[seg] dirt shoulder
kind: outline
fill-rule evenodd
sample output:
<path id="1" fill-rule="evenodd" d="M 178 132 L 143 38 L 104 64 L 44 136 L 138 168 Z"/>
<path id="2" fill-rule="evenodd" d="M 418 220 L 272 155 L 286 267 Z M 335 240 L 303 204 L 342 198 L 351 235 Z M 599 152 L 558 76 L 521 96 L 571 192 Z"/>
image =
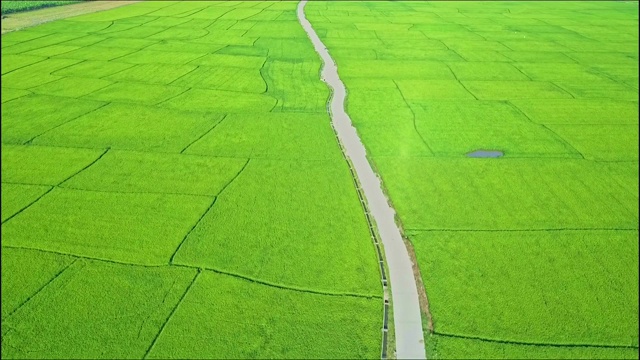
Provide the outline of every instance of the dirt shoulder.
<path id="1" fill-rule="evenodd" d="M 110 9 L 139 2 L 141 0 L 135 0 L 125 1 L 120 0 L 116 1 L 90 1 L 74 4 L 60 6 L 4 15 L 1 21 L 1 34 L 30 27 L 52 21 L 84 14 L 96 12 Z"/>

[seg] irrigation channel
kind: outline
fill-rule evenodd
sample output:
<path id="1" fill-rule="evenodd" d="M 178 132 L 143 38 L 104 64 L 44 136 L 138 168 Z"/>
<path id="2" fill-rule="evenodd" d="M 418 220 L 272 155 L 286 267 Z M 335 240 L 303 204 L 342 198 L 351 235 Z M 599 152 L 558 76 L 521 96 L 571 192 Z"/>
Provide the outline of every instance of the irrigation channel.
<path id="1" fill-rule="evenodd" d="M 400 359 L 426 359 L 418 292 L 410 258 L 395 220 L 395 211 L 390 205 L 383 192 L 381 182 L 366 158 L 366 151 L 344 108 L 346 89 L 339 77 L 336 65 L 305 15 L 303 10 L 308 0 L 302 0 L 297 7 L 297 17 L 324 62 L 321 72 L 321 78 L 331 88 L 332 93 L 328 108 L 332 123 L 345 156 L 350 163 L 360 186 L 359 192 L 366 199 L 365 212 L 373 216 L 383 245 L 390 276 L 396 345 L 396 356 Z M 385 357 L 386 337 L 387 302 L 385 300 L 385 308 L 383 334 L 383 357 Z M 386 279 L 382 267 L 383 285 L 386 293 Z M 378 260 L 382 261 L 380 251 Z"/>

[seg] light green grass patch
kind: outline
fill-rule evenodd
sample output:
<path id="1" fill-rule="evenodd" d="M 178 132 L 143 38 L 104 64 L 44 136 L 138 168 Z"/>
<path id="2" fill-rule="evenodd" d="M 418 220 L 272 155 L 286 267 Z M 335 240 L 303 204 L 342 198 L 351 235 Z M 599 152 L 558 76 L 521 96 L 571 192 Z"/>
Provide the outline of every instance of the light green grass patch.
<path id="1" fill-rule="evenodd" d="M 416 117 L 416 127 L 436 155 L 461 157 L 470 152 L 480 149 L 502 150 L 506 156 L 527 157 L 544 157 L 548 156 L 563 157 L 581 157 L 578 152 L 547 128 L 531 122 L 516 108 L 504 102 L 470 100 L 472 101 L 435 101 L 415 103 L 411 104 Z"/>
<path id="2" fill-rule="evenodd" d="M 378 158 L 374 161 L 380 171 L 391 198 L 402 220 L 405 229 L 502 230 L 529 229 L 588 229 L 599 228 L 622 229 L 637 228 L 638 216 L 638 178 L 625 163 L 594 163 L 584 160 L 570 159 L 516 159 Z M 447 211 L 442 211 L 442 206 L 446 206 Z M 620 169 L 630 169 L 626 173 Z M 611 198 L 619 199 L 612 203 Z M 613 171 L 621 174 L 614 176 Z"/>
<path id="3" fill-rule="evenodd" d="M 92 78 L 74 77 L 65 77 L 30 89 L 34 93 L 39 94 L 77 98 L 89 94 L 112 84 L 112 82 L 105 80 Z"/>
<path id="4" fill-rule="evenodd" d="M 38 198 L 47 192 L 52 187 L 48 186 L 25 185 L 21 184 L 2 183 L 1 188 L 1 192 L 2 196 L 1 201 L 1 213 L 3 222 L 7 219 L 26 207 Z"/>
<path id="5" fill-rule="evenodd" d="M 148 37 L 148 39 L 155 40 L 188 40 L 200 38 L 210 33 L 207 30 L 190 27 L 185 27 L 175 26 L 156 33 Z M 167 25 L 162 24 L 162 27 L 166 27 Z"/>
<path id="6" fill-rule="evenodd" d="M 21 68 L 13 71 L 7 74 L 2 74 L 2 86 L 20 89 L 26 89 L 59 79 L 59 77 L 50 75 L 49 74 L 55 71 L 75 64 L 80 62 L 80 60 L 66 59 L 47 59 Z"/>
<path id="7" fill-rule="evenodd" d="M 222 119 L 222 115 L 202 112 L 180 111 L 144 106 L 120 104 L 109 104 L 103 108 L 57 128 L 34 140 L 34 144 L 51 145 L 59 145 L 75 147 L 107 148 L 167 152 L 178 153 L 209 130 Z"/>
<path id="8" fill-rule="evenodd" d="M 628 348 L 605 348 L 593 346 L 565 347 L 513 344 L 442 336 L 438 335 L 425 335 L 427 350 L 432 359 L 465 359 L 492 358 L 515 359 L 588 359 L 633 359 L 638 358 L 638 349 Z"/>
<path id="9" fill-rule="evenodd" d="M 211 272 L 205 271 L 200 275 L 180 306 L 170 320 L 149 354 L 149 358 L 167 358 L 180 357 L 195 358 L 208 357 L 212 354 L 220 354 L 232 358 L 253 358 L 257 357 L 280 358 L 375 358 L 380 356 L 380 330 L 382 315 L 380 299 L 326 296 L 275 288 Z M 211 334 L 215 334 L 216 339 L 211 341 Z"/>
<path id="10" fill-rule="evenodd" d="M 458 80 L 529 80 L 531 79 L 521 72 L 515 67 L 513 65 L 501 62 L 456 62 L 448 64 Z"/>
<path id="11" fill-rule="evenodd" d="M 64 148 L 60 147 L 27 146 L 21 145 L 6 145 L 2 144 L 2 182 L 45 185 L 57 185 L 78 172 L 99 158 L 103 151 L 101 150 Z"/>
<path id="12" fill-rule="evenodd" d="M 496 51 L 488 50 L 485 51 L 481 50 L 457 50 L 456 53 L 464 60 L 472 62 L 511 62 L 512 60 L 507 57 L 502 53 Z M 443 61 L 448 61 L 447 59 Z"/>
<path id="13" fill-rule="evenodd" d="M 55 44 L 57 45 L 53 45 L 37 49 L 32 50 L 22 53 L 24 55 L 28 55 L 46 57 L 50 57 L 62 54 L 79 49 L 80 47 L 76 46 Z"/>
<path id="14" fill-rule="evenodd" d="M 173 86 L 150 84 L 146 84 L 130 82 L 118 82 L 93 92 L 84 97 L 86 99 L 110 102 L 117 102 L 138 104 L 145 105 L 154 105 L 176 96 L 185 92 L 186 88 Z"/>
<path id="15" fill-rule="evenodd" d="M 57 55 L 57 58 L 66 59 L 88 60 L 99 61 L 107 61 L 121 57 L 136 51 L 135 49 L 120 47 L 103 47 L 96 44 L 79 48 L 79 49 L 67 52 Z"/>
<path id="16" fill-rule="evenodd" d="M 638 89 L 628 85 L 607 79 L 603 79 L 598 81 L 588 81 L 570 80 L 554 81 L 556 85 L 572 94 L 575 98 L 582 99 L 594 99 L 598 100 L 605 99 L 617 100 L 638 101 L 639 97 Z"/>
<path id="17" fill-rule="evenodd" d="M 284 113 L 245 113 L 243 114 L 232 114 L 226 117 L 217 127 L 197 141 L 185 151 L 189 154 L 196 154 L 220 156 L 256 158 L 287 159 L 334 159 L 340 162 L 341 156 L 328 116 L 324 114 Z"/>
<path id="18" fill-rule="evenodd" d="M 98 32 L 95 34 L 100 34 L 106 37 L 120 38 L 141 39 L 149 38 L 151 36 L 159 33 L 165 30 L 167 27 L 159 26 L 140 26 L 133 22 L 129 23 L 125 23 L 121 22 L 120 24 L 130 27 L 128 29 L 124 29 L 120 31 L 116 31 L 105 33 Z"/>
<path id="19" fill-rule="evenodd" d="M 441 62 L 459 62 L 465 60 L 457 53 L 450 50 L 434 50 L 421 48 L 409 49 L 405 47 L 390 47 L 375 49 L 378 60 L 395 60 L 404 59 L 416 61 Z M 418 70 L 422 72 L 426 70 Z"/>
<path id="20" fill-rule="evenodd" d="M 327 87 L 319 81 L 319 73 L 321 64 L 316 61 L 286 61 L 274 60 L 266 63 L 262 72 L 268 87 L 268 94 L 278 99 L 278 102 L 273 111 L 319 112 L 326 113 L 326 106 L 329 95 L 329 91 Z"/>
<path id="21" fill-rule="evenodd" d="M 29 55 L 21 55 L 11 54 L 5 55 L 3 54 L 2 58 L 1 69 L 1 73 L 4 74 L 17 69 L 45 60 L 45 57 Z"/>
<path id="22" fill-rule="evenodd" d="M 192 71 L 198 67 L 191 65 L 177 65 L 155 64 L 140 64 L 106 77 L 108 79 L 113 81 L 136 82 L 140 82 L 150 84 L 156 84 L 167 85 Z M 171 84 L 176 85 L 180 86 L 180 84 Z"/>
<path id="23" fill-rule="evenodd" d="M 1 102 L 3 103 L 31 94 L 31 92 L 27 90 L 24 90 L 9 88 L 2 87 L 1 91 L 0 92 Z"/>
<path id="24" fill-rule="evenodd" d="M 96 22 L 88 22 L 90 21 L 82 22 L 74 21 L 70 19 L 57 19 L 59 20 L 43 23 L 31 29 L 33 30 L 48 34 L 55 33 L 74 33 L 78 32 L 83 33 L 90 33 L 100 31 L 107 28 L 111 25 L 111 22 L 104 21 Z"/>
<path id="25" fill-rule="evenodd" d="M 524 51 L 502 51 L 501 54 L 514 61 L 520 63 L 520 62 L 525 63 L 577 63 L 562 52 L 536 51 L 531 49 Z"/>
<path id="26" fill-rule="evenodd" d="M 212 53 L 217 51 L 226 45 L 205 44 L 182 41 L 167 40 L 155 44 L 148 47 L 144 50 L 166 52 L 193 53 L 195 53 L 201 56 L 208 53 Z"/>
<path id="27" fill-rule="evenodd" d="M 528 63 L 520 62 L 514 65 L 533 80 L 538 81 L 573 80 L 588 82 L 593 81 L 599 81 L 605 79 L 594 71 L 585 66 L 579 64 L 559 63 Z"/>
<path id="28" fill-rule="evenodd" d="M 112 150 L 88 169 L 75 176 L 62 186 L 71 188 L 91 190 L 122 192 L 173 193 L 216 196 L 233 178 L 242 168 L 247 161 L 243 159 L 210 157 L 170 154 L 160 154 Z"/>
<path id="29" fill-rule="evenodd" d="M 248 46 L 232 45 L 228 45 L 216 51 L 216 54 L 233 55 L 237 55 L 258 57 L 262 57 L 266 58 L 270 50 L 266 48 L 262 48 L 255 46 Z"/>
<path id="30" fill-rule="evenodd" d="M 381 60 L 351 60 L 339 65 L 339 73 L 347 77 L 378 78 L 408 79 L 435 80 L 454 80 L 454 76 L 445 64 L 437 62 L 415 61 Z"/>
<path id="31" fill-rule="evenodd" d="M 462 81 L 465 87 L 480 100 L 500 100 L 523 99 L 558 99 L 571 98 L 572 96 L 561 88 L 550 82 L 538 81 L 470 81 Z"/>
<path id="32" fill-rule="evenodd" d="M 315 63 L 319 61 L 318 56 L 308 38 L 290 39 L 272 38 L 261 37 L 255 41 L 254 46 L 260 49 L 267 49 L 269 61 L 267 63 L 274 61 L 286 60 L 294 62 L 311 62 Z"/>
<path id="33" fill-rule="evenodd" d="M 46 250 L 121 262 L 148 265 L 162 265 L 168 263 L 172 255 L 185 236 L 212 202 L 212 197 L 182 195 L 141 193 L 131 194 L 99 192 L 56 188 L 24 211 L 2 226 L 3 244 L 13 246 Z"/>
<path id="34" fill-rule="evenodd" d="M 542 100 L 531 100 L 524 99 L 511 101 L 530 118 L 534 121 L 543 124 L 638 124 L 638 101 L 622 101 L 602 99 L 564 99 Z"/>
<path id="35" fill-rule="evenodd" d="M 85 36 L 87 33 L 78 32 L 74 33 L 68 33 L 48 34 L 45 36 L 39 36 L 44 33 L 37 33 L 32 40 L 24 41 L 14 45 L 6 47 L 2 49 L 3 56 L 7 54 L 18 54 L 33 50 L 42 48 L 71 40 Z"/>
<path id="36" fill-rule="evenodd" d="M 2 144 L 10 143 L 14 144 L 19 143 L 23 143 L 47 131 L 60 125 L 92 111 L 104 105 L 104 103 L 94 101 L 80 100 L 62 97 L 58 97 L 34 94 L 21 97 L 12 101 L 3 104 L 2 109 Z"/>
<path id="37" fill-rule="evenodd" d="M 101 78 L 124 70 L 132 67 L 136 65 L 116 62 L 104 61 L 94 61 L 88 60 L 53 72 L 53 75 L 81 77 L 89 75 L 94 78 Z"/>
<path id="38" fill-rule="evenodd" d="M 44 286 L 73 261 L 71 257 L 26 249 L 11 248 L 3 247 L 1 252 L 2 276 L 2 321 L 4 322 L 9 314 L 34 295 Z M 11 330 L 3 328 L 3 336 L 11 334 Z"/>
<path id="39" fill-rule="evenodd" d="M 639 137 L 637 124 L 633 125 L 586 125 L 582 124 L 578 125 L 569 125 L 556 124 L 547 126 L 579 151 L 585 158 L 594 160 L 637 161 L 639 157 L 638 146 Z"/>
<path id="40" fill-rule="evenodd" d="M 226 113 L 229 112 L 245 112 L 249 111 L 258 112 L 269 112 L 276 104 L 276 99 L 270 96 L 259 94 L 244 93 L 228 91 L 199 89 L 192 89 L 161 104 L 161 106 L 178 110 L 186 110 L 209 111 Z"/>
<path id="41" fill-rule="evenodd" d="M 143 49 L 118 59 L 118 62 L 137 64 L 159 64 L 178 65 L 182 65 L 205 55 L 205 53 L 185 52 L 167 51 L 169 52 Z"/>
<path id="42" fill-rule="evenodd" d="M 163 267 L 157 268 L 145 268 L 79 260 L 11 317 L 3 320 L 4 325 L 13 329 L 3 336 L 6 345 L 2 347 L 2 356 L 10 358 L 35 357 L 83 358 L 107 357 L 112 358 L 142 358 L 156 336 L 165 320 L 179 301 L 195 274 L 195 270 Z"/>
<path id="43" fill-rule="evenodd" d="M 392 121 L 376 121 L 364 122 L 357 124 L 357 129 L 359 136 L 363 142 L 367 144 L 367 153 L 373 156 L 433 156 L 433 153 L 417 132 L 411 120 L 411 117 L 400 117 L 394 114 Z"/>
<path id="44" fill-rule="evenodd" d="M 211 268 L 283 285 L 333 292 L 346 292 L 364 294 L 379 294 L 380 280 L 375 253 L 355 190 L 345 162 L 331 161 L 280 161 L 252 159 L 243 172 L 218 198 L 215 204 L 189 236 L 176 255 L 175 263 Z"/>
<path id="45" fill-rule="evenodd" d="M 209 54 L 190 62 L 190 64 L 217 67 L 236 67 L 244 69 L 260 69 L 266 60 L 266 57 L 237 55 L 215 54 Z"/>
<path id="46" fill-rule="evenodd" d="M 431 100 L 454 99 L 467 100 L 474 99 L 474 96 L 462 86 L 460 82 L 453 80 L 416 80 L 404 79 L 396 81 L 396 82 L 404 97 L 408 100 Z"/>
<path id="47" fill-rule="evenodd" d="M 243 93 L 255 93 L 259 94 L 264 93 L 267 89 L 266 84 L 261 75 L 258 68 L 254 69 L 245 69 L 237 67 L 211 66 L 198 66 L 197 69 L 176 80 L 172 85 L 194 88 L 199 88 L 215 90 L 237 91 Z"/>
<path id="48" fill-rule="evenodd" d="M 421 267 L 434 321 L 434 328 L 441 333 L 501 340 L 548 344 L 579 344 L 637 346 L 638 304 L 638 230 L 629 231 L 481 232 L 422 232 L 411 235 Z"/>
<path id="49" fill-rule="evenodd" d="M 145 48 L 158 43 L 157 41 L 142 39 L 118 38 L 109 38 L 94 44 L 98 47 L 117 48 L 123 48 L 139 50 L 140 49 Z"/>

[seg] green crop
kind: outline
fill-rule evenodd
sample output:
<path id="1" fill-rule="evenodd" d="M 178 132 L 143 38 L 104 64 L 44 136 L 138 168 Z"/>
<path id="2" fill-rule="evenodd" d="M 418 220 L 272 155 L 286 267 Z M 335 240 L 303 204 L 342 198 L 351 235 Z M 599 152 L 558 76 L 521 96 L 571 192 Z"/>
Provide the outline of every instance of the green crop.
<path id="1" fill-rule="evenodd" d="M 380 355 L 383 300 L 379 268 L 368 225 L 348 165 L 341 153 L 325 107 L 330 93 L 319 77 L 321 62 L 296 17 L 296 2 L 166 2 L 146 1 L 118 8 L 64 19 L 2 35 L 2 208 L 3 358 L 124 358 L 299 357 L 372 358 Z"/>
<path id="2" fill-rule="evenodd" d="M 42 8 L 65 5 L 76 3 L 81 1 L 66 0 L 68 1 L 61 0 L 63 1 L 44 1 L 22 0 L 18 1 L 4 0 L 1 3 L 1 10 L 2 14 L 7 14 L 38 9 Z"/>
<path id="3" fill-rule="evenodd" d="M 464 2 L 310 2 L 305 9 L 308 17 L 335 60 L 348 92 L 347 109 L 376 169 L 380 174 L 406 235 L 414 246 L 430 306 L 435 334 L 425 336 L 428 358 L 635 358 L 638 353 L 637 314 L 638 238 L 638 30 L 637 4 L 605 2 L 548 3 L 524 1 L 484 3 Z M 477 150 L 502 150 L 502 159 L 469 159 L 465 154 Z"/>

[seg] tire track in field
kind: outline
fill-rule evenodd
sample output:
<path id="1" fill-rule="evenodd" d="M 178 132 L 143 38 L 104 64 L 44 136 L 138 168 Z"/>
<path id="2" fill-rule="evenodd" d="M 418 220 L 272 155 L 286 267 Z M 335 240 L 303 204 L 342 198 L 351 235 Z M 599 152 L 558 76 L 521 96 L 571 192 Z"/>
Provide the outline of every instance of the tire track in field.
<path id="1" fill-rule="evenodd" d="M 383 243 L 392 286 L 391 293 L 393 304 L 397 358 L 426 359 L 418 291 L 411 260 L 400 231 L 395 221 L 395 211 L 390 205 L 383 191 L 381 181 L 373 170 L 367 159 L 366 151 L 344 107 L 346 95 L 346 89 L 338 75 L 337 67 L 326 48 L 305 16 L 304 10 L 307 0 L 302 0 L 299 4 L 297 10 L 298 19 L 323 61 L 320 77 L 331 88 L 331 97 L 327 109 L 332 120 L 332 124 L 338 138 L 343 153 L 352 170 L 359 195 L 365 195 L 361 198 L 368 221 L 370 213 L 375 221 L 378 233 Z M 382 358 L 386 358 L 386 340 L 387 332 L 383 328 L 383 349 Z M 385 321 L 387 317 L 388 304 L 385 300 Z M 374 238 L 374 244 L 378 241 Z"/>

